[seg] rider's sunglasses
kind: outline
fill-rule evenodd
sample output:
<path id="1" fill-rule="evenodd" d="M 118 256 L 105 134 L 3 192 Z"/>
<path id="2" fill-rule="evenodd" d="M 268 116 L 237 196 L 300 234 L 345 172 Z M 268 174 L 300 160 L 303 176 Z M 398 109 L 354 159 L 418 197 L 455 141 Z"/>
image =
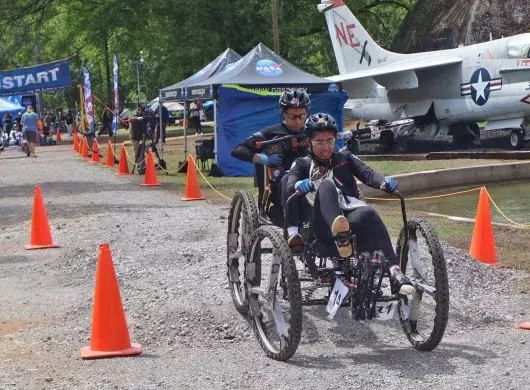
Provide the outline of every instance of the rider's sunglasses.
<path id="1" fill-rule="evenodd" d="M 335 141 L 335 139 L 328 139 L 330 140 L 322 141 L 310 141 L 312 142 L 314 146 L 323 147 L 325 146 L 330 147 L 334 145 Z"/>
<path id="2" fill-rule="evenodd" d="M 286 113 L 286 117 L 290 120 L 304 120 L 306 116 L 306 113 L 298 115 Z"/>

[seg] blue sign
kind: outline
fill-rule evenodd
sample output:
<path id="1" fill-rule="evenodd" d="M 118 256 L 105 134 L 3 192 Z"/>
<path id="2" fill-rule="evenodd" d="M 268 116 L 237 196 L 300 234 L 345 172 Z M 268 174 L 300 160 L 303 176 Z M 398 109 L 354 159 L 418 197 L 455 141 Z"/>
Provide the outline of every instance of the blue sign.
<path id="1" fill-rule="evenodd" d="M 21 68 L 5 71 L 0 71 L 0 96 L 8 96 L 26 94 L 38 92 L 51 91 L 66 88 L 71 86 L 71 78 L 68 60 L 62 60 L 51 63 L 38 65 L 31 67 Z"/>
<path id="2" fill-rule="evenodd" d="M 256 70 L 260 75 L 268 77 L 275 77 L 280 76 L 283 72 L 282 66 L 284 65 L 281 62 L 277 63 L 271 60 L 261 60 L 256 63 Z"/>

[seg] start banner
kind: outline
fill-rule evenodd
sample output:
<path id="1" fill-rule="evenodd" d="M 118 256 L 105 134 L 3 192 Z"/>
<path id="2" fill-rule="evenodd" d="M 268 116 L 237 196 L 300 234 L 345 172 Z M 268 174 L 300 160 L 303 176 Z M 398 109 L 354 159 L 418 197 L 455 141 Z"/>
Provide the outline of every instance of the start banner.
<path id="1" fill-rule="evenodd" d="M 35 66 L 3 71 L 0 71 L 0 96 L 8 96 L 51 91 L 66 88 L 71 86 L 71 77 L 68 60 L 63 60 L 45 64 L 40 64 Z"/>

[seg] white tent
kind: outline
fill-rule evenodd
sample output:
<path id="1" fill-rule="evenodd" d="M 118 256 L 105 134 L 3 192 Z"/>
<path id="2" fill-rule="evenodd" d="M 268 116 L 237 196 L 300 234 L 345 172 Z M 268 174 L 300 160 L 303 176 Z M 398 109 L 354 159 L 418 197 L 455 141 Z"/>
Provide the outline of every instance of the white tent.
<path id="1" fill-rule="evenodd" d="M 180 111 L 184 111 L 184 106 L 178 102 L 172 101 L 167 101 L 162 104 L 171 112 Z M 156 110 L 158 107 L 159 102 L 159 98 L 157 96 L 157 98 L 149 102 L 148 105 L 151 110 Z"/>

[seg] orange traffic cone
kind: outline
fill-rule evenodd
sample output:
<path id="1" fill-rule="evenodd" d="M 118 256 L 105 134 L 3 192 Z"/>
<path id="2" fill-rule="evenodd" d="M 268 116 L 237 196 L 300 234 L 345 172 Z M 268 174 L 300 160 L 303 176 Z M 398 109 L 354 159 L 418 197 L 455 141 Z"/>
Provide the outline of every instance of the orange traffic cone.
<path id="1" fill-rule="evenodd" d="M 23 247 L 28 250 L 50 248 L 57 248 L 60 246 L 53 243 L 51 233 L 44 202 L 40 188 L 37 185 L 34 189 L 34 201 L 32 221 L 30 244 Z"/>
<path id="2" fill-rule="evenodd" d="M 81 157 L 84 158 L 88 158 L 89 156 L 89 147 L 88 142 L 86 137 L 84 137 L 83 140 L 83 145 L 81 153 Z"/>
<path id="3" fill-rule="evenodd" d="M 117 280 L 111 256 L 109 244 L 100 244 L 99 250 L 93 306 L 91 341 L 90 346 L 83 347 L 81 350 L 81 358 L 88 359 L 110 357 L 138 355 L 142 353 L 142 348 L 139 344 L 131 343 L 121 299 Z"/>
<path id="4" fill-rule="evenodd" d="M 83 152 L 84 146 L 84 138 L 81 134 L 81 137 L 79 141 L 79 149 L 78 154 L 81 156 Z"/>
<path id="5" fill-rule="evenodd" d="M 56 139 L 56 143 L 60 143 L 62 142 L 60 128 L 57 128 Z"/>
<path id="6" fill-rule="evenodd" d="M 99 163 L 101 162 L 100 158 L 99 149 L 99 145 L 97 140 L 95 138 L 93 144 L 93 148 L 92 157 L 90 163 Z"/>
<path id="7" fill-rule="evenodd" d="M 79 140 L 76 133 L 74 133 L 73 142 L 73 151 L 74 151 L 78 152 L 79 150 Z"/>
<path id="8" fill-rule="evenodd" d="M 125 147 L 122 143 L 120 154 L 120 156 L 118 170 L 117 174 L 120 175 L 130 175 L 129 171 L 126 154 Z"/>
<path id="9" fill-rule="evenodd" d="M 491 218 L 488 195 L 485 187 L 482 187 L 480 191 L 476 220 L 469 253 L 473 258 L 481 262 L 492 265 L 498 265 L 502 266 L 502 264 L 498 263 L 495 250 L 495 246 L 493 228 Z"/>
<path id="10" fill-rule="evenodd" d="M 530 322 L 525 322 L 520 324 L 519 323 L 518 328 L 519 328 L 523 330 L 530 330 Z"/>
<path id="11" fill-rule="evenodd" d="M 180 199 L 186 201 L 197 200 L 203 200 L 205 199 L 202 195 L 200 188 L 197 174 L 195 165 L 192 157 L 189 154 L 187 164 L 188 162 L 188 168 L 187 172 L 186 183 L 185 196 Z"/>
<path id="12" fill-rule="evenodd" d="M 111 141 L 109 140 L 107 145 L 106 152 L 106 160 L 104 166 L 105 167 L 114 167 L 115 165 L 114 156 L 114 152 L 113 150 Z"/>
<path id="13" fill-rule="evenodd" d="M 151 150 L 148 151 L 146 166 L 146 169 L 144 177 L 144 183 L 140 185 L 142 186 L 161 186 L 161 185 L 158 181 L 153 155 Z"/>

